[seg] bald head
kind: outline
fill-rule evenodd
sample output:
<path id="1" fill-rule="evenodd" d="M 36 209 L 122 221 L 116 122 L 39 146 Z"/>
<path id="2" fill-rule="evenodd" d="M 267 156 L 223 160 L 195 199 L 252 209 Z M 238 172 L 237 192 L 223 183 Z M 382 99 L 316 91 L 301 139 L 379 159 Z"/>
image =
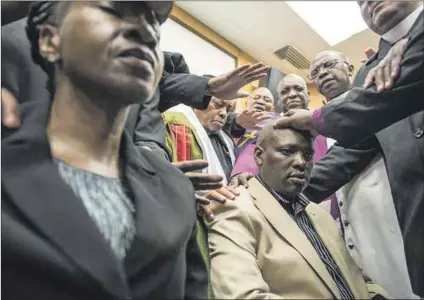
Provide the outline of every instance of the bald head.
<path id="1" fill-rule="evenodd" d="M 275 138 L 276 138 L 276 132 L 285 131 L 283 130 L 293 131 L 301 135 L 307 139 L 312 139 L 312 138 L 311 134 L 307 131 L 298 130 L 290 127 L 288 128 L 278 129 L 274 129 L 273 125 L 273 121 L 262 128 L 259 134 L 256 144 L 257 145 L 262 147 L 265 148 L 267 144 Z"/>
<path id="2" fill-rule="evenodd" d="M 309 102 L 309 98 L 306 81 L 301 77 L 295 74 L 287 74 L 282 78 L 277 87 L 277 91 L 279 98 L 277 103 L 278 105 L 279 112 L 285 112 L 291 109 L 296 109 L 300 108 L 304 109 L 307 108 Z"/>
<path id="3" fill-rule="evenodd" d="M 349 58 L 348 60 L 347 56 L 340 52 L 332 50 L 326 50 L 317 54 L 314 58 L 311 63 L 311 67 L 315 61 L 320 59 L 330 57 L 328 58 L 334 59 L 338 59 L 342 61 L 345 61 L 349 63 Z"/>
<path id="4" fill-rule="evenodd" d="M 260 87 L 256 89 L 249 95 L 247 102 L 247 109 L 251 110 L 262 111 L 272 111 L 274 102 L 274 98 L 270 90 L 264 87 Z"/>
<path id="5" fill-rule="evenodd" d="M 348 91 L 351 87 L 354 68 L 345 55 L 337 51 L 328 50 L 319 53 L 311 62 L 310 71 L 310 77 L 321 94 L 326 97 L 327 101 L 331 101 L 336 97 Z"/>

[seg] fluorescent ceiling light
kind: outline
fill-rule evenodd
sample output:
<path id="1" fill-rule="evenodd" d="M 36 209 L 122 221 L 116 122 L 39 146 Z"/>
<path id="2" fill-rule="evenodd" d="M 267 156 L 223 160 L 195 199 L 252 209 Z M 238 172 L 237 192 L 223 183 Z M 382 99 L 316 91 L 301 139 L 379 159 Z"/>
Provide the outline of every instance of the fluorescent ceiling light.
<path id="1" fill-rule="evenodd" d="M 287 4 L 311 27 L 331 46 L 333 46 L 349 38 L 353 35 L 367 29 L 367 26 L 361 16 L 357 2 L 345 1 L 286 1 Z"/>

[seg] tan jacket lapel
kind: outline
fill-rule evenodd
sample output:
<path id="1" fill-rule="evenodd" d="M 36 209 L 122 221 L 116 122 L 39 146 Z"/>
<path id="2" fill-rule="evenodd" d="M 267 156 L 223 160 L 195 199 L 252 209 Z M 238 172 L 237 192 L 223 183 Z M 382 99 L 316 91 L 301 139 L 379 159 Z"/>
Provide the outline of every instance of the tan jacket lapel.
<path id="1" fill-rule="evenodd" d="M 360 299 L 362 295 L 359 292 L 355 287 L 358 286 L 356 281 L 353 275 L 356 274 L 350 269 L 354 266 L 349 265 L 346 259 L 346 257 L 342 252 L 340 247 L 331 237 L 331 235 L 327 234 L 326 226 L 324 225 L 328 224 L 328 220 L 321 215 L 324 213 L 320 208 L 314 205 L 307 205 L 306 211 L 308 215 L 310 220 L 321 239 L 331 254 L 335 262 L 339 268 L 352 291 L 356 299 Z M 330 220 L 331 223 L 334 220 Z M 334 224 L 329 224 L 330 226 Z"/>
<path id="2" fill-rule="evenodd" d="M 306 236 L 290 216 L 282 207 L 277 200 L 257 179 L 254 178 L 249 181 L 249 192 L 254 200 L 255 205 L 262 213 L 274 228 L 291 246 L 297 250 L 317 273 L 321 279 L 331 291 L 336 298 L 340 298 L 340 294 L 336 285 L 320 258 Z"/>

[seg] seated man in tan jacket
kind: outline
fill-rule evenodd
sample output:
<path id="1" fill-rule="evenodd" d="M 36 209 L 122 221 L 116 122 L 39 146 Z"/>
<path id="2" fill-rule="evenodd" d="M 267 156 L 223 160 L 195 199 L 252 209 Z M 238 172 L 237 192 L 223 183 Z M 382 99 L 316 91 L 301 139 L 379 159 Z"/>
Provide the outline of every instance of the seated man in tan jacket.
<path id="1" fill-rule="evenodd" d="M 218 299 L 314 299 L 356 299 L 389 298 L 379 286 L 365 281 L 360 271 L 348 253 L 339 231 L 331 215 L 319 206 L 311 202 L 301 193 L 308 183 L 312 167 L 313 147 L 312 138 L 306 133 L 291 129 L 273 129 L 272 125 L 268 125 L 261 131 L 254 153 L 255 160 L 260 169 L 258 175 L 249 181 L 249 188 L 240 187 L 240 196 L 234 201 L 228 201 L 224 204 L 214 204 L 215 219 L 208 222 L 211 263 L 211 279 L 214 296 Z"/>

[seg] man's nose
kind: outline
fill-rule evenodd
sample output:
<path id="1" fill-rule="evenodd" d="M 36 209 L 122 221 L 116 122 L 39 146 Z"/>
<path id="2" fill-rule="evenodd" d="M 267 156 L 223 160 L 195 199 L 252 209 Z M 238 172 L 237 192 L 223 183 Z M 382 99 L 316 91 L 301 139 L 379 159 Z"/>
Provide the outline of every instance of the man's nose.
<path id="1" fill-rule="evenodd" d="M 323 67 L 320 67 L 318 71 L 318 78 L 321 79 L 322 79 L 328 75 L 328 69 Z"/>
<path id="2" fill-rule="evenodd" d="M 304 171 L 306 169 L 307 161 L 302 153 L 296 153 L 294 157 L 294 162 L 293 166 L 300 170 Z"/>
<path id="3" fill-rule="evenodd" d="M 221 109 L 223 110 L 220 110 L 218 114 L 221 118 L 225 119 L 227 117 L 227 113 L 228 114 L 226 109 Z"/>
<path id="4" fill-rule="evenodd" d="M 298 96 L 297 92 L 293 89 L 290 89 L 289 93 L 288 97 L 289 95 L 289 98 L 294 98 L 298 97 Z"/>

